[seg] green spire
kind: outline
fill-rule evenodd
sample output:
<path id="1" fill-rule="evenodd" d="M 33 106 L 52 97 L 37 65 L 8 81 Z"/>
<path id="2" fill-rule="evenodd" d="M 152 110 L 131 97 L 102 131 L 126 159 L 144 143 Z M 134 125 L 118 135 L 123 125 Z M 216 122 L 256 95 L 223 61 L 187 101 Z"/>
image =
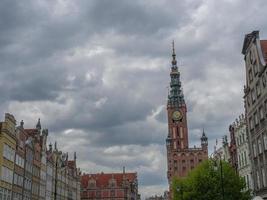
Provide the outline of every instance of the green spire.
<path id="1" fill-rule="evenodd" d="M 177 66 L 176 56 L 175 49 L 174 40 L 172 43 L 172 65 L 170 75 L 171 79 L 170 86 L 170 93 L 168 96 L 168 104 L 174 106 L 179 106 L 185 103 L 183 94 L 182 89 L 180 78 L 180 73 Z"/>

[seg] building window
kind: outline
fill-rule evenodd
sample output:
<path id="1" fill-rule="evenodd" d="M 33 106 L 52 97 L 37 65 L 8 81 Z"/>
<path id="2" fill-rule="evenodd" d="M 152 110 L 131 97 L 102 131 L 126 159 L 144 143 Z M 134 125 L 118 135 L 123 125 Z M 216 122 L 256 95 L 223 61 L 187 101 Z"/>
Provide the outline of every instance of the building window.
<path id="1" fill-rule="evenodd" d="M 248 189 L 250 185 L 249 181 L 250 183 L 249 178 L 249 176 L 247 174 L 247 185 L 246 183 L 247 187 Z"/>
<path id="2" fill-rule="evenodd" d="M 258 67 L 255 61 L 254 62 L 252 65 L 253 65 L 254 75 L 255 77 L 258 73 Z"/>
<path id="3" fill-rule="evenodd" d="M 263 106 L 260 106 L 259 108 L 260 120 L 263 120 L 264 118 L 264 113 Z"/>
<path id="4" fill-rule="evenodd" d="M 242 151 L 241 156 L 241 161 L 243 167 L 244 165 L 244 155 Z"/>
<path id="5" fill-rule="evenodd" d="M 244 155 L 245 161 L 245 165 L 247 165 L 247 155 L 245 150 Z"/>
<path id="6" fill-rule="evenodd" d="M 101 197 L 101 191 L 97 191 L 96 193 L 96 197 L 99 198 Z"/>
<path id="7" fill-rule="evenodd" d="M 255 127 L 253 127 L 253 121 L 251 116 L 249 119 L 250 130 L 251 130 Z"/>
<path id="8" fill-rule="evenodd" d="M 252 69 L 250 67 L 249 72 L 249 81 L 252 82 L 253 80 Z"/>
<path id="9" fill-rule="evenodd" d="M 264 74 L 262 76 L 262 84 L 265 89 L 266 86 L 266 78 Z"/>
<path id="10" fill-rule="evenodd" d="M 0 199 L 3 200 L 11 200 L 11 191 L 7 189 L 3 188 L 0 187 Z"/>
<path id="11" fill-rule="evenodd" d="M 2 166 L 2 170 L 1 179 L 6 182 L 12 184 L 13 180 L 13 171 L 6 167 Z"/>
<path id="12" fill-rule="evenodd" d="M 261 94 L 261 91 L 260 84 L 258 81 L 256 84 L 256 92 L 258 98 Z"/>
<path id="13" fill-rule="evenodd" d="M 264 149 L 267 150 L 267 135 L 265 133 L 263 137 L 264 137 Z"/>
<path id="14" fill-rule="evenodd" d="M 15 161 L 16 165 L 21 166 L 19 167 L 24 168 L 24 159 L 20 156 L 17 154 L 16 153 L 16 157 Z"/>
<path id="15" fill-rule="evenodd" d="M 259 190 L 260 186 L 260 178 L 258 170 L 256 173 L 257 179 L 257 187 Z"/>
<path id="16" fill-rule="evenodd" d="M 255 90 L 256 89 L 252 88 L 251 93 L 252 104 L 253 103 L 254 103 L 256 99 Z"/>
<path id="17" fill-rule="evenodd" d="M 181 142 L 181 148 L 183 149 L 184 148 L 184 144 L 182 140 Z"/>
<path id="18" fill-rule="evenodd" d="M 18 185 L 22 187 L 23 185 L 23 177 L 15 173 L 14 174 L 14 179 L 13 183 L 16 185 Z"/>
<path id="19" fill-rule="evenodd" d="M 176 135 L 177 135 L 176 131 L 176 127 L 173 127 L 173 139 L 176 139 Z"/>
<path id="20" fill-rule="evenodd" d="M 183 138 L 183 127 L 180 127 L 180 138 Z"/>
<path id="21" fill-rule="evenodd" d="M 10 161 L 14 162 L 15 154 L 15 150 L 8 145 L 6 144 L 4 144 L 4 150 L 3 154 L 4 158 L 5 158 Z"/>
<path id="22" fill-rule="evenodd" d="M 259 154 L 263 153 L 262 152 L 262 146 L 261 139 L 259 137 L 258 142 Z"/>
<path id="23" fill-rule="evenodd" d="M 246 100 L 247 104 L 248 108 L 250 105 L 250 95 L 247 95 L 247 100 L 246 98 L 247 102 Z"/>
<path id="24" fill-rule="evenodd" d="M 253 154 L 255 158 L 257 156 L 256 145 L 257 144 L 253 143 Z"/>
<path id="25" fill-rule="evenodd" d="M 32 186 L 32 181 L 26 177 L 25 176 L 24 183 L 24 188 L 28 189 L 26 190 L 31 190 Z"/>
<path id="26" fill-rule="evenodd" d="M 111 197 L 115 197 L 115 191 L 113 190 L 111 190 L 110 195 Z"/>
<path id="27" fill-rule="evenodd" d="M 266 187 L 266 177 L 264 168 L 262 168 L 262 175 L 263 183 L 263 187 Z"/>
<path id="28" fill-rule="evenodd" d="M 258 115 L 256 111 L 254 114 L 254 118 L 255 126 L 257 126 L 259 124 Z"/>
<path id="29" fill-rule="evenodd" d="M 14 191 L 13 196 L 13 200 L 22 200 L 22 195 L 18 193 L 15 193 Z"/>

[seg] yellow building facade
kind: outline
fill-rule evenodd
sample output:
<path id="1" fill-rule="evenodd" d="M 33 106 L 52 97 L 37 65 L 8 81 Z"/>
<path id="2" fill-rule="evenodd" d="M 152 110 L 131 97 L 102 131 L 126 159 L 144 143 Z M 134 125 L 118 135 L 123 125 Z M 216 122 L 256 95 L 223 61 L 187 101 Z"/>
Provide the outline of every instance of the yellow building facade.
<path id="1" fill-rule="evenodd" d="M 7 113 L 6 112 L 4 122 L 0 122 L 0 199 L 3 200 L 7 200 L 11 199 L 12 193 L 12 187 L 14 171 L 15 152 L 16 148 L 16 140 L 15 131 L 16 121 L 13 115 Z"/>

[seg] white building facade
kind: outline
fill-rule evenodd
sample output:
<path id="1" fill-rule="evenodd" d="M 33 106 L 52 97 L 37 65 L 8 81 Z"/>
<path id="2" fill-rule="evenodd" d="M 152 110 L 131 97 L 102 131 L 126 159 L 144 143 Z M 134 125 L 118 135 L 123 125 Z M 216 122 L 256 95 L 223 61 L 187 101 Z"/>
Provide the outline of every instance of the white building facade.
<path id="1" fill-rule="evenodd" d="M 251 162 L 249 156 L 250 155 L 248 139 L 247 131 L 246 120 L 243 114 L 233 123 L 233 124 L 236 143 L 237 148 L 238 166 L 238 172 L 241 177 L 243 177 L 246 183 L 247 189 L 252 189 L 253 191 L 252 171 Z"/>

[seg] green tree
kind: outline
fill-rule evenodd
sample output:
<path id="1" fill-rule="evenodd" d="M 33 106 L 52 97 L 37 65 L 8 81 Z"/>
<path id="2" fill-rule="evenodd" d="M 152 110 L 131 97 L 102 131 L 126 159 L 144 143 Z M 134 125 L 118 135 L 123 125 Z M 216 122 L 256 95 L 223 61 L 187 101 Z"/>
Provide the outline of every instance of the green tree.
<path id="1" fill-rule="evenodd" d="M 238 176 L 230 165 L 222 160 L 222 169 L 223 179 L 221 178 L 221 170 L 219 162 L 216 162 L 212 160 L 207 160 L 190 172 L 187 178 L 183 178 L 179 179 L 175 178 L 172 183 L 173 194 L 174 196 L 174 200 L 223 200 L 222 191 L 222 180 L 223 180 L 224 194 L 224 200 L 247 200 L 251 199 L 250 195 L 250 191 L 245 189 L 245 182 L 242 178 Z"/>

